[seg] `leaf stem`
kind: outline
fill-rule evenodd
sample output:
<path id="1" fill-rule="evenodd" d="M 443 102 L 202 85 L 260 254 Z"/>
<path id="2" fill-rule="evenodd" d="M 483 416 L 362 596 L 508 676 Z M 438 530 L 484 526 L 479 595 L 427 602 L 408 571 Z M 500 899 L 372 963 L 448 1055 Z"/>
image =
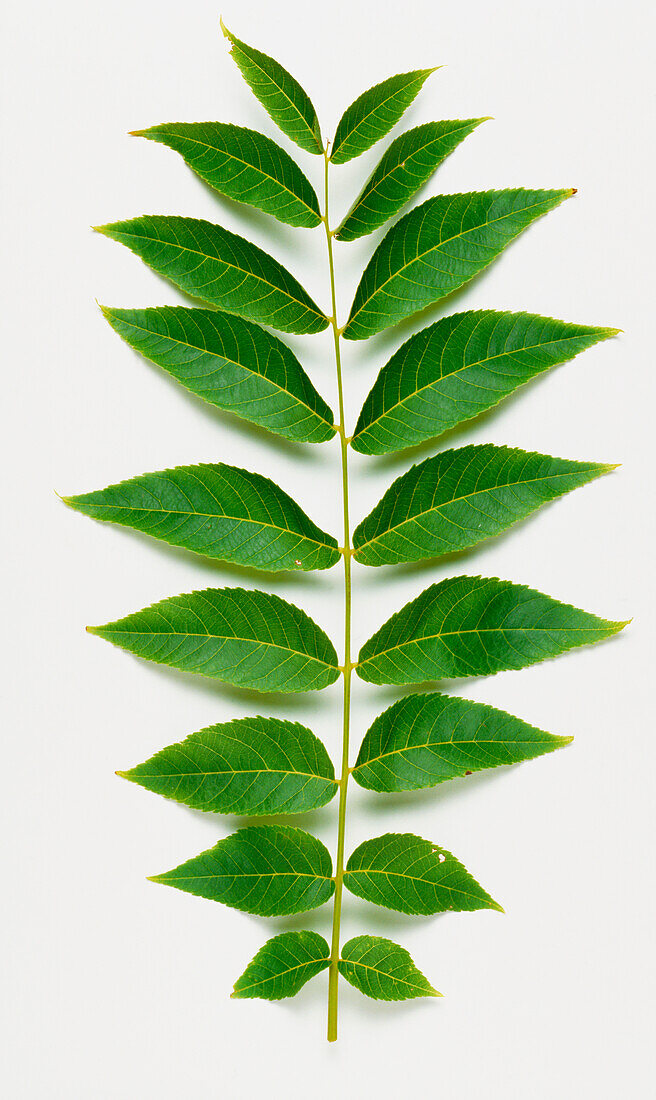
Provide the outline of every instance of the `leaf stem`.
<path id="1" fill-rule="evenodd" d="M 326 234 L 331 290 L 332 312 L 331 324 L 333 332 L 338 393 L 339 421 L 337 428 L 340 437 L 344 531 L 343 555 L 344 567 L 344 651 L 343 674 L 344 679 L 343 712 L 342 767 L 339 784 L 338 833 L 335 867 L 335 884 L 328 999 L 328 1041 L 335 1041 L 337 1037 L 337 1024 L 341 905 L 343 886 L 346 803 L 348 779 L 350 774 L 349 763 L 350 691 L 353 665 L 351 661 L 351 555 L 349 513 L 348 472 L 348 442 L 345 432 L 345 423 L 340 345 L 341 330 L 337 323 L 336 296 L 332 241 L 333 234 L 329 228 L 328 197 L 329 156 L 327 146 L 324 152 L 325 167 L 324 206 L 323 220 Z"/>

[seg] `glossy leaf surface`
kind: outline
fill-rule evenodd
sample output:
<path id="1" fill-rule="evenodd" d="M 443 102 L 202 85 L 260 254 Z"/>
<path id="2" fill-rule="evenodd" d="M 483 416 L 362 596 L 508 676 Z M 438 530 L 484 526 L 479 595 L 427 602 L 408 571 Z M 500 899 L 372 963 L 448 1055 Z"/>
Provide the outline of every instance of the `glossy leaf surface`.
<path id="1" fill-rule="evenodd" d="M 218 842 L 214 847 L 187 861 L 171 871 L 152 877 L 151 881 L 166 885 L 261 916 L 281 916 L 306 911 L 321 905 L 330 898 L 334 890 L 330 855 L 324 845 L 311 834 L 290 826 L 263 825 L 246 827 Z"/>
<path id="2" fill-rule="evenodd" d="M 268 137 L 251 129 L 221 122 L 167 123 L 133 132 L 133 136 L 140 136 L 165 145 L 179 153 L 193 171 L 217 191 L 231 199 L 253 206 L 294 227 L 314 227 L 320 224 L 318 199 L 309 181 L 289 154 Z"/>
<path id="3" fill-rule="evenodd" d="M 207 303 L 244 318 L 295 334 L 316 333 L 327 327 L 328 322 L 321 310 L 293 276 L 277 261 L 252 243 L 220 226 L 201 219 L 162 215 L 145 215 L 133 219 L 98 227 L 99 232 L 127 246 L 158 274 L 168 279 L 182 291 Z"/>
<path id="4" fill-rule="evenodd" d="M 315 388 L 292 352 L 280 339 L 248 321 L 216 311 L 200 308 L 163 306 L 137 310 L 102 307 L 104 315 L 117 333 L 135 350 L 165 370 L 186 388 L 204 401 L 293 441 L 324 442 L 335 434 L 333 413 Z"/>
<path id="5" fill-rule="evenodd" d="M 322 742 L 307 728 L 297 723 L 276 718 L 252 717 L 210 726 L 188 736 L 182 743 L 170 745 L 141 764 L 119 774 L 149 790 L 198 810 L 235 814 L 269 815 L 307 812 L 329 803 L 336 791 L 333 765 Z"/>
<path id="6" fill-rule="evenodd" d="M 463 550 L 499 534 L 543 505 L 609 471 L 614 467 L 595 463 L 571 461 L 511 448 L 482 444 L 446 451 L 415 466 L 395 481 L 372 512 L 356 529 L 353 535 L 354 557 L 363 564 L 373 566 L 416 561 Z"/>
<path id="7" fill-rule="evenodd" d="M 430 587 L 386 622 L 361 648 L 357 670 L 362 679 L 377 684 L 412 684 L 424 681 L 492 674 L 502 670 L 523 668 L 578 646 L 595 643 L 616 633 L 626 624 L 604 620 L 527 587 L 494 578 L 460 576 L 449 578 Z"/>
<path id="8" fill-rule="evenodd" d="M 327 636 L 302 610 L 272 594 L 235 588 L 209 589 L 163 600 L 117 621 L 86 629 L 139 656 L 184 671 L 198 673 L 243 687 L 268 692 L 297 692 L 322 689 L 335 681 L 339 675 L 335 650 Z"/>
<path id="9" fill-rule="evenodd" d="M 365 339 L 432 304 L 468 282 L 502 252 L 506 245 L 540 216 L 551 210 L 572 194 L 572 189 L 547 191 L 513 189 L 509 190 L 440 195 L 430 199 L 401 218 L 388 232 L 371 259 L 358 286 L 343 335 L 347 339 Z"/>
<path id="10" fill-rule="evenodd" d="M 535 758 L 571 743 L 572 738 L 552 735 L 496 708 L 466 699 L 435 693 L 408 696 L 397 701 L 376 719 L 364 737 L 353 772 L 353 779 L 363 788 L 386 793 L 425 789 L 470 773 Z"/>
<path id="11" fill-rule="evenodd" d="M 399 211 L 429 178 L 442 161 L 486 118 L 429 122 L 404 133 L 392 142 L 335 234 L 337 240 L 350 241 L 373 232 Z"/>
<path id="12" fill-rule="evenodd" d="M 408 951 L 389 940 L 378 936 L 362 935 L 349 940 L 343 947 L 338 970 L 347 981 L 365 995 L 377 1000 L 397 1001 L 421 997 L 441 996 L 416 967 Z"/>
<path id="13" fill-rule="evenodd" d="M 267 477 L 224 464 L 204 464 L 145 474 L 102 490 L 64 499 L 77 510 L 96 519 L 109 521 L 133 528 L 169 543 L 213 558 L 268 570 L 325 569 L 335 564 L 339 557 L 336 539 L 320 530 L 288 495 Z"/>
<path id="14" fill-rule="evenodd" d="M 550 368 L 566 361 L 600 341 L 617 334 L 617 329 L 583 326 L 530 314 L 485 310 L 459 313 L 443 318 L 410 338 L 392 357 L 382 369 L 362 408 L 351 444 L 356 451 L 369 454 L 384 454 L 423 442 L 493 407 L 519 387 Z"/>
<path id="15" fill-rule="evenodd" d="M 231 54 L 247 83 L 272 119 L 283 133 L 307 152 L 318 154 L 323 152 L 319 123 L 314 109 L 309 98 L 295 78 L 274 59 L 240 40 L 229 31 L 221 21 L 223 33 L 231 43 Z"/>
<path id="16" fill-rule="evenodd" d="M 429 915 L 449 910 L 470 911 L 488 908 L 502 910 L 499 906 L 451 853 L 413 834 L 397 834 L 392 833 L 363 842 L 349 858 L 344 878 L 344 885 L 357 896 L 381 906 L 411 915 Z"/>
<path id="17" fill-rule="evenodd" d="M 294 996 L 306 982 L 330 965 L 329 946 L 323 937 L 312 931 L 294 931 L 282 933 L 266 942 L 234 985 L 233 998 L 257 998 L 276 1000 Z"/>
<path id="18" fill-rule="evenodd" d="M 415 98 L 427 78 L 436 69 L 425 69 L 395 75 L 365 91 L 346 109 L 337 126 L 330 157 L 333 164 L 342 164 L 363 153 L 389 132 Z"/>

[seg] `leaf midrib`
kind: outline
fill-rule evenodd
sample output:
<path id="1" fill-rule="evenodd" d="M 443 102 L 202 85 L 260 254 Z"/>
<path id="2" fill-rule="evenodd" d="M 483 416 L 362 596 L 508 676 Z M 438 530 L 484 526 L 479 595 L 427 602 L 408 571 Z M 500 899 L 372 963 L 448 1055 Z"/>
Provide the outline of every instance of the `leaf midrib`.
<path id="1" fill-rule="evenodd" d="M 574 336 L 565 336 L 531 345 L 523 345 L 519 348 L 503 351 L 499 353 L 469 362 L 446 374 L 440 374 L 439 377 L 414 390 L 392 405 L 382 411 L 380 415 L 366 424 L 357 435 L 362 435 L 371 430 L 374 425 L 392 414 L 394 410 L 400 407 L 425 390 L 433 388 L 445 379 L 450 378 L 464 371 L 481 366 L 487 363 L 523 352 L 530 352 L 554 344 L 564 343 L 577 338 Z M 445 349 L 443 348 L 440 360 L 440 368 Z M 427 353 L 425 349 L 421 357 Z"/>
<path id="2" fill-rule="evenodd" d="M 276 177 L 271 175 L 260 167 L 249 162 L 229 151 L 216 145 L 211 145 L 197 138 L 183 134 L 184 139 L 200 146 L 214 152 L 219 152 L 261 175 L 265 178 L 278 186 L 299 202 L 311 213 L 320 220 L 320 217 L 314 209 L 308 205 L 302 197 L 288 187 L 283 181 Z M 305 178 L 300 168 L 301 177 Z"/>
<path id="3" fill-rule="evenodd" d="M 506 482 L 496 484 L 485 489 L 476 490 L 458 497 L 454 497 L 426 510 L 410 515 L 400 522 L 387 528 L 381 533 L 357 547 L 354 551 L 355 558 L 363 550 L 381 540 L 386 536 L 397 531 L 408 524 L 418 521 L 432 513 L 439 513 L 450 506 L 475 497 L 491 493 L 498 489 L 505 489 L 517 486 L 521 486 L 553 479 L 569 477 L 577 471 L 568 471 L 560 473 L 550 474 L 544 476 Z"/>
<path id="4" fill-rule="evenodd" d="M 305 128 L 310 134 L 318 146 L 321 146 L 318 138 L 314 131 L 309 125 L 305 117 L 302 113 L 297 105 L 287 92 L 276 80 L 271 74 L 265 71 L 254 57 L 243 48 L 244 44 L 239 44 L 230 36 L 232 48 L 242 52 L 247 58 L 274 87 L 281 93 L 291 106 Z"/>
<path id="5" fill-rule="evenodd" d="M 362 666 L 387 654 L 413 644 L 442 638 L 457 637 L 469 634 L 504 633 L 517 633 L 542 632 L 547 633 L 557 629 L 563 629 L 570 633 L 579 632 L 589 632 L 594 627 L 500 627 L 478 628 L 421 635 L 379 651 L 358 662 L 358 666 Z"/>
<path id="6" fill-rule="evenodd" d="M 356 123 L 346 134 L 342 139 L 339 146 L 331 152 L 331 160 L 336 152 L 348 145 L 348 143 L 369 118 L 400 94 L 400 92 L 410 87 L 413 83 L 417 83 L 421 77 L 415 76 L 413 81 L 408 81 L 402 88 L 398 88 L 387 96 L 384 100 L 380 101 L 360 119 Z M 424 79 L 434 70 L 429 70 Z"/>
<path id="7" fill-rule="evenodd" d="M 480 228 L 490 226 L 507 219 L 518 213 L 526 213 L 533 210 L 542 205 L 548 200 L 541 201 L 531 205 L 522 207 L 521 211 L 511 211 L 497 218 L 487 219 L 460 232 L 449 238 L 442 239 L 435 245 L 416 255 L 397 269 L 382 283 L 376 286 L 372 292 L 362 303 L 356 314 L 348 321 L 349 326 L 363 310 L 388 284 L 414 264 L 423 259 L 432 252 L 438 251 L 445 245 L 459 239 Z M 392 228 L 396 229 L 399 223 Z"/>
<path id="8" fill-rule="evenodd" d="M 235 993 L 240 996 L 247 991 L 277 980 L 305 967 L 316 965 L 322 963 L 330 963 L 330 957 L 329 955 L 324 958 L 312 958 L 281 971 L 277 971 L 271 975 L 259 980 L 235 989 Z"/>
<path id="9" fill-rule="evenodd" d="M 233 516 L 226 513 L 203 513 L 195 511 L 185 511 L 176 509 L 139 507 L 130 505 L 85 503 L 84 507 L 91 507 L 122 511 L 149 512 L 159 512 L 163 515 L 168 515 L 215 519 L 223 519 L 233 522 L 254 524 L 280 532 L 302 538 L 321 548 L 338 549 L 329 543 L 322 542 L 302 532 L 250 517 Z"/>
<path id="10" fill-rule="evenodd" d="M 452 738 L 448 740 L 438 741 L 430 741 L 407 745 L 402 748 L 393 749 L 366 759 L 353 767 L 353 772 L 391 756 L 404 754 L 410 751 L 439 748 L 443 746 L 450 746 L 470 748 L 480 746 L 495 745 L 506 746 L 507 744 L 523 746 L 529 746 L 537 744 L 551 744 L 550 738 L 555 735 L 548 735 L 548 740 L 540 741 L 536 739 L 521 741 L 514 739 L 509 743 L 492 737 L 488 740 L 466 740 L 458 741 Z"/>
<path id="11" fill-rule="evenodd" d="M 154 244 L 177 249 L 223 265 L 261 283 L 280 294 L 322 320 L 326 320 L 325 315 L 318 310 L 292 295 L 289 290 L 272 283 L 261 275 L 242 267 L 219 256 L 212 255 L 179 243 L 164 240 L 144 234 L 130 233 L 125 231 L 121 231 L 125 236 L 147 241 Z M 263 253 L 267 259 L 278 266 L 284 271 L 287 271 L 279 262 Z M 258 248 L 242 238 L 247 247 Z M 285 272 L 293 279 L 290 272 Z"/>

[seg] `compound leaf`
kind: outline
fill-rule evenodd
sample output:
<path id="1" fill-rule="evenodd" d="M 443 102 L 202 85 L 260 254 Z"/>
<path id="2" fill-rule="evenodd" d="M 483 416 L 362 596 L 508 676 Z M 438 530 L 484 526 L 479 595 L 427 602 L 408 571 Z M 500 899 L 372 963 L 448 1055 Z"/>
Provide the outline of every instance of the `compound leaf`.
<path id="1" fill-rule="evenodd" d="M 570 744 L 573 738 L 552 735 L 505 712 L 484 704 L 439 693 L 411 695 L 397 701 L 376 719 L 364 737 L 353 772 L 353 778 L 362 788 L 388 793 L 430 788 L 448 780 L 482 770 L 532 759 Z"/>
<path id="2" fill-rule="evenodd" d="M 523 668 L 581 645 L 595 643 L 618 632 L 626 623 L 609 621 L 555 600 L 529 587 L 494 578 L 460 576 L 450 578 L 431 586 L 387 621 L 365 644 L 360 651 L 357 672 L 364 681 L 380 684 L 413 684 L 429 680 L 491 674 L 503 670 Z"/>
<path id="3" fill-rule="evenodd" d="M 185 671 L 198 673 L 243 687 L 266 692 L 298 692 L 321 689 L 335 682 L 339 674 L 336 652 L 328 637 L 303 611 L 277 596 L 257 590 L 250 591 L 239 588 L 210 588 L 165 599 L 122 619 L 87 630 L 141 657 Z"/>
<path id="4" fill-rule="evenodd" d="M 503 251 L 508 243 L 540 216 L 551 210 L 573 194 L 572 189 L 556 190 L 528 190 L 519 188 L 500 191 L 476 192 L 435 196 L 405 215 L 391 228 L 374 253 L 360 281 L 343 334 L 346 339 L 364 339 L 436 302 L 469 281 Z"/>
<path id="5" fill-rule="evenodd" d="M 64 499 L 69 505 L 89 516 L 130 527 L 172 544 L 213 558 L 268 570 L 309 570 L 330 568 L 339 558 L 336 539 L 320 530 L 286 493 L 266 477 L 224 464 L 202 464 L 145 474 L 98 491 Z"/>
<path id="6" fill-rule="evenodd" d="M 363 564 L 373 566 L 416 561 L 466 549 L 499 534 L 546 503 L 604 474 L 615 467 L 596 463 L 571 461 L 511 448 L 482 444 L 446 451 L 415 466 L 395 481 L 375 508 L 356 529 L 353 535 L 354 558 Z"/>
<path id="7" fill-rule="evenodd" d="M 151 881 L 163 884 L 261 916 L 282 916 L 306 911 L 324 904 L 334 893 L 331 858 L 326 848 L 317 838 L 298 828 L 279 825 L 247 826 L 219 842 L 213 847 L 170 871 L 152 877 Z"/>
<path id="8" fill-rule="evenodd" d="M 307 152 L 315 154 L 324 153 L 319 124 L 315 110 L 309 98 L 298 82 L 273 58 L 239 40 L 225 26 L 221 19 L 221 28 L 231 44 L 230 52 L 246 82 L 272 119 L 284 134 Z"/>
<path id="9" fill-rule="evenodd" d="M 312 931 L 293 931 L 282 933 L 266 942 L 236 982 L 231 996 L 237 998 L 257 998 L 276 1000 L 294 996 L 308 981 L 330 965 L 330 952 L 326 939 Z"/>
<path id="10" fill-rule="evenodd" d="M 317 196 L 307 178 L 289 154 L 268 137 L 251 129 L 221 122 L 167 123 L 131 133 L 165 145 L 179 153 L 196 174 L 216 190 L 229 198 L 258 208 L 283 222 L 296 227 L 316 227 L 321 221 Z"/>
<path id="11" fill-rule="evenodd" d="M 564 362 L 598 342 L 617 334 L 619 329 L 583 326 L 530 314 L 483 310 L 456 314 L 443 318 L 410 338 L 392 357 L 382 369 L 362 408 L 351 444 L 356 451 L 367 454 L 385 454 L 428 440 L 494 406 L 519 387 L 553 366 Z"/>
<path id="12" fill-rule="evenodd" d="M 164 369 L 187 389 L 209 403 L 293 441 L 324 442 L 335 434 L 333 413 L 315 388 L 292 352 L 279 338 L 248 321 L 213 310 L 180 306 L 163 306 L 137 310 L 103 307 L 103 313 L 115 331 L 135 350 Z"/>
<path id="13" fill-rule="evenodd" d="M 428 996 L 437 997 L 442 996 L 430 984 L 425 977 L 416 967 L 408 951 L 389 940 L 378 936 L 362 935 L 349 940 L 343 947 L 338 970 L 347 981 L 365 995 L 377 1000 L 396 1001 Z"/>
<path id="14" fill-rule="evenodd" d="M 320 309 L 298 282 L 280 263 L 252 243 L 220 226 L 201 219 L 162 215 L 145 215 L 132 219 L 97 227 L 99 232 L 127 246 L 156 272 L 169 280 L 182 291 L 207 303 L 244 318 L 269 325 L 276 329 L 297 334 L 316 333 L 326 328 L 329 322 Z"/>
<path id="15" fill-rule="evenodd" d="M 427 79 L 436 69 L 432 68 L 395 75 L 365 91 L 346 110 L 339 121 L 335 134 L 330 159 L 333 164 L 342 164 L 363 153 L 389 132 L 413 101 Z"/>
<path id="16" fill-rule="evenodd" d="M 327 804 L 337 791 L 333 765 L 322 742 L 308 729 L 300 724 L 276 718 L 252 717 L 210 726 L 188 736 L 182 743 L 169 746 L 136 767 L 118 774 L 153 792 L 199 810 L 233 814 L 271 815 L 307 812 Z"/>
<path id="17" fill-rule="evenodd" d="M 335 233 L 336 240 L 350 241 L 374 231 L 400 210 L 428 179 L 443 160 L 486 118 L 475 119 L 429 122 L 404 133 L 392 142 L 350 210 Z"/>
<path id="18" fill-rule="evenodd" d="M 470 911 L 488 908 L 503 911 L 450 852 L 412 834 L 390 834 L 363 842 L 351 855 L 344 876 L 344 885 L 357 896 L 384 907 L 412 915 L 429 915 L 449 910 Z"/>

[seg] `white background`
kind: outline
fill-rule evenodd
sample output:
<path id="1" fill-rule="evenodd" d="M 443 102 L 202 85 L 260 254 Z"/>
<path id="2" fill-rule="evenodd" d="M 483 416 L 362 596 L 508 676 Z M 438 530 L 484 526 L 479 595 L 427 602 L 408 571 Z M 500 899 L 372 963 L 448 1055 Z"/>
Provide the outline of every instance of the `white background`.
<path id="1" fill-rule="evenodd" d="M 356 94 L 394 72 L 443 63 L 396 131 L 429 119 L 493 115 L 446 162 L 422 194 L 509 186 L 578 187 L 578 195 L 535 225 L 444 311 L 474 307 L 526 310 L 626 330 L 537 382 L 447 442 L 493 441 L 575 458 L 621 462 L 623 468 L 544 510 L 454 567 L 524 582 L 611 619 L 636 618 L 620 638 L 522 672 L 445 686 L 576 738 L 571 748 L 525 765 L 453 783 L 431 792 L 381 799 L 355 788 L 349 799 L 347 850 L 372 834 L 409 829 L 454 851 L 507 910 L 412 920 L 346 897 L 342 936 L 368 931 L 402 941 L 445 998 L 396 1006 L 368 1001 L 342 983 L 339 1043 L 325 1044 L 326 973 L 283 1004 L 229 1001 L 232 982 L 268 936 L 291 927 L 329 930 L 330 906 L 299 918 L 267 922 L 145 881 L 232 832 L 236 821 L 188 811 L 113 776 L 205 724 L 262 711 L 308 722 L 338 758 L 340 685 L 316 696 L 266 699 L 145 664 L 83 631 L 168 595 L 210 585 L 257 585 L 254 573 L 207 562 L 68 511 L 54 495 L 94 489 L 140 472 L 190 462 L 224 460 L 272 475 L 328 530 L 340 533 L 338 446 L 288 446 L 197 402 L 119 341 L 93 301 L 129 307 L 180 301 L 179 295 L 122 247 L 90 232 L 89 226 L 146 212 L 209 217 L 255 240 L 291 268 L 320 303 L 329 301 L 324 243 L 320 230 L 295 230 L 217 198 L 167 149 L 127 136 L 127 131 L 163 121 L 221 119 L 259 127 L 292 151 L 318 189 L 322 165 L 280 136 L 242 80 L 219 33 L 216 0 L 21 1 L 4 16 L 3 245 L 4 452 L 2 637 L 8 702 L 2 759 L 5 932 L 3 1096 L 44 1100 L 289 1097 L 606 1098 L 652 1096 L 654 863 L 653 596 L 653 244 L 653 34 L 643 3 L 580 2 L 336 0 L 320 7 L 303 0 L 226 0 L 223 19 L 236 34 L 279 58 L 309 90 L 327 135 Z M 354 648 L 393 611 L 455 566 L 355 571 Z M 304 607 L 340 644 L 341 572 L 331 573 L 268 577 L 261 583 Z M 384 360 L 414 325 L 344 347 L 349 426 Z M 353 519 L 357 522 L 408 463 L 409 457 L 352 460 Z M 319 389 L 336 401 L 330 335 L 289 339 Z M 341 320 L 377 236 L 336 248 Z M 368 723 L 399 694 L 355 679 L 354 752 Z M 384 145 L 333 173 L 335 217 L 342 214 Z M 301 820 L 334 850 L 336 804 Z"/>

